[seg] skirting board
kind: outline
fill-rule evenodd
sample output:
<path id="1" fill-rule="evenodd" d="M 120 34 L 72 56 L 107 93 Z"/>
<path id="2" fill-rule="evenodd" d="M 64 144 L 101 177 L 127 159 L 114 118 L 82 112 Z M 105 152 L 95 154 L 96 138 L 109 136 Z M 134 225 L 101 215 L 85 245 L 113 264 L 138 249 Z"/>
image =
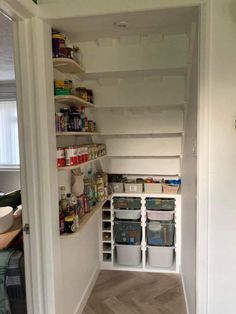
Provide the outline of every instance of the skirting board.
<path id="1" fill-rule="evenodd" d="M 187 314 L 190 314 L 189 309 L 189 307 L 187 297 L 185 283 L 183 279 L 183 277 L 181 265 L 180 265 L 179 269 L 180 273 L 179 271 L 180 275 L 182 284 L 184 295 L 185 302 L 186 306 Z"/>
<path id="2" fill-rule="evenodd" d="M 82 314 L 83 310 L 86 305 L 92 290 L 95 284 L 97 279 L 100 272 L 100 268 L 99 265 L 98 265 L 90 279 L 84 292 L 82 297 L 77 306 L 74 312 L 74 314 Z"/>

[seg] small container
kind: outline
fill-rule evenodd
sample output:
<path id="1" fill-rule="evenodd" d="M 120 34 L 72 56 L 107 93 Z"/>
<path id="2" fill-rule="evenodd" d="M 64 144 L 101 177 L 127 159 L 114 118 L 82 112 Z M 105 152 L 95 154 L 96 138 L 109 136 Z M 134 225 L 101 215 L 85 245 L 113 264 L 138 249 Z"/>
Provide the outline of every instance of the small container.
<path id="1" fill-rule="evenodd" d="M 149 210 L 160 210 L 173 211 L 175 208 L 175 199 L 173 198 L 155 198 L 147 197 L 146 200 L 146 208 Z"/>
<path id="2" fill-rule="evenodd" d="M 64 132 L 65 130 L 65 123 L 64 114 L 60 112 L 58 113 L 56 113 L 55 116 L 56 132 Z"/>
<path id="3" fill-rule="evenodd" d="M 111 182 L 113 183 L 109 183 L 110 188 L 111 186 L 111 191 L 114 193 L 123 193 L 124 191 L 124 183 L 118 182 Z"/>
<path id="4" fill-rule="evenodd" d="M 174 215 L 174 211 L 153 211 L 147 210 L 149 211 L 145 211 L 147 212 L 147 216 L 149 220 L 164 221 L 169 221 L 167 222 L 173 221 Z"/>
<path id="5" fill-rule="evenodd" d="M 76 95 L 80 98 L 86 101 L 88 101 L 87 92 L 86 88 L 82 87 L 78 87 L 77 89 L 76 87 Z"/>
<path id="6" fill-rule="evenodd" d="M 175 225 L 172 223 L 156 222 L 152 221 L 152 222 L 147 223 L 147 241 L 148 245 L 161 246 L 173 246 L 174 242 Z"/>
<path id="7" fill-rule="evenodd" d="M 93 92 L 91 89 L 87 89 L 87 101 L 93 104 L 94 103 Z"/>
<path id="8" fill-rule="evenodd" d="M 57 32 L 53 32 L 52 35 L 52 48 L 53 58 L 65 58 L 66 56 L 65 42 L 66 38 L 64 34 Z"/>
<path id="9" fill-rule="evenodd" d="M 143 184 L 141 183 L 125 183 L 125 192 L 128 193 L 142 193 L 143 191 Z"/>
<path id="10" fill-rule="evenodd" d="M 67 147 L 64 149 L 65 153 L 65 160 L 66 166 L 73 166 L 74 164 L 74 154 L 73 147 Z"/>
<path id="11" fill-rule="evenodd" d="M 64 167 L 65 165 L 65 159 L 64 152 L 64 148 L 58 147 L 57 150 L 57 167 Z"/>
<path id="12" fill-rule="evenodd" d="M 117 219 L 126 220 L 136 220 L 140 219 L 141 215 L 141 211 L 139 210 L 114 210 L 115 214 L 115 216 Z"/>
<path id="13" fill-rule="evenodd" d="M 136 209 L 136 210 L 141 208 L 141 198 L 137 197 L 114 197 L 113 200 L 113 205 L 115 209 Z"/>
<path id="14" fill-rule="evenodd" d="M 114 224 L 114 228 L 115 242 L 119 244 L 139 245 L 141 242 L 141 224 L 140 222 L 132 221 L 115 221 Z"/>
<path id="15" fill-rule="evenodd" d="M 147 193 L 153 194 L 158 193 L 156 194 L 162 193 L 162 183 L 144 183 L 144 192 Z"/>
<path id="16" fill-rule="evenodd" d="M 76 231 L 76 227 L 75 216 L 66 216 L 64 220 L 65 222 L 65 232 L 68 233 L 74 233 Z"/>

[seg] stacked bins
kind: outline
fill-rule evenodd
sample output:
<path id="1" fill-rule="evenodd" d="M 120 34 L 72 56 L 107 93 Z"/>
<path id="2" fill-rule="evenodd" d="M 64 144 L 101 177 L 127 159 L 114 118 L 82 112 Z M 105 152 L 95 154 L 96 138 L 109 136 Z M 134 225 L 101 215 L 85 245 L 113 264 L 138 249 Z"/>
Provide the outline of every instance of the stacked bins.
<path id="1" fill-rule="evenodd" d="M 174 247 L 175 225 L 173 221 L 174 220 L 175 202 L 175 198 L 146 198 L 146 209 L 148 221 L 147 224 L 147 233 L 148 255 L 148 259 L 150 266 L 155 267 L 169 267 L 173 264 L 174 252 Z"/>
<path id="2" fill-rule="evenodd" d="M 140 264 L 141 260 L 141 236 L 142 236 L 140 219 L 141 215 L 141 198 L 135 197 L 113 197 L 113 206 L 115 215 L 114 228 L 114 233 L 116 252 L 117 262 L 119 265 L 130 266 L 136 266 Z"/>

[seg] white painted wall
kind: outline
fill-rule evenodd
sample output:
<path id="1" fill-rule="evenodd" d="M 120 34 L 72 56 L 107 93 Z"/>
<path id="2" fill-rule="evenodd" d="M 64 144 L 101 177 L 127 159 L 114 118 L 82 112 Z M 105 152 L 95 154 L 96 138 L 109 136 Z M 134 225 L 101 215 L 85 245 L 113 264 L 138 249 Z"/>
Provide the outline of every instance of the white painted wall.
<path id="1" fill-rule="evenodd" d="M 0 171 L 0 192 L 2 192 L 6 193 L 11 191 L 20 189 L 20 171 Z"/>
<path id="2" fill-rule="evenodd" d="M 236 75 L 236 65 L 235 61 L 236 49 L 236 2 L 233 0 L 215 0 L 211 2 L 210 19 L 211 23 L 210 36 L 210 140 L 209 152 L 210 154 L 209 191 L 209 203 L 210 207 L 209 218 L 209 242 L 208 246 L 209 260 L 208 268 L 209 272 L 208 278 L 209 282 L 208 289 L 208 314 L 234 314 L 236 307 L 235 289 L 236 275 L 236 250 L 235 241 L 236 219 L 235 201 L 234 194 L 235 189 L 236 157 L 236 147 L 235 143 L 236 135 L 235 129 L 236 107 L 235 79 Z"/>
<path id="3" fill-rule="evenodd" d="M 197 219 L 196 208 L 197 186 L 197 149 L 196 145 L 197 141 L 197 125 L 198 103 L 198 60 L 197 56 L 198 52 L 198 34 L 195 34 L 194 50 L 189 89 L 189 100 L 188 107 L 186 108 L 184 128 L 183 154 L 182 171 L 181 170 L 182 177 L 182 185 L 181 189 L 182 199 L 182 218 L 181 239 L 182 243 L 181 246 L 182 250 L 181 259 L 181 269 L 185 292 L 187 305 L 189 314 L 193 314 L 196 313 L 196 280 L 195 282 L 196 274 L 196 229 Z"/>
<path id="4" fill-rule="evenodd" d="M 62 238 L 60 241 L 61 246 L 62 268 L 63 296 L 63 313 L 74 314 L 80 313 L 87 300 L 86 298 L 86 294 L 89 290 L 97 276 L 100 268 L 99 255 L 99 224 L 101 224 L 101 213 L 97 212 L 81 230 L 73 238 Z"/>

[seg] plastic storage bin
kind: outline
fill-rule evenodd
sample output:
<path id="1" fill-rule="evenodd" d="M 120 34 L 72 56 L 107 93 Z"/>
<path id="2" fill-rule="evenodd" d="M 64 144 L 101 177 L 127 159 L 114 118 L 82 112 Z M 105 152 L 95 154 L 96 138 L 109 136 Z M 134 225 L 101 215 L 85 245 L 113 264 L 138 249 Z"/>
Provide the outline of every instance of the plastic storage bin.
<path id="1" fill-rule="evenodd" d="M 151 210 L 153 211 L 148 210 L 147 212 L 147 216 L 149 220 L 164 221 L 173 221 L 174 215 L 174 211 L 157 211 Z"/>
<path id="2" fill-rule="evenodd" d="M 162 183 L 144 183 L 144 192 L 147 193 L 162 193 Z"/>
<path id="3" fill-rule="evenodd" d="M 174 235 L 175 227 L 174 223 L 153 222 L 148 222 L 150 223 L 147 223 L 147 241 L 148 245 L 161 246 L 173 246 L 174 242 Z"/>
<path id="4" fill-rule="evenodd" d="M 119 244 L 137 245 L 141 243 L 141 224 L 140 222 L 132 221 L 115 221 L 114 224 L 114 232 L 115 242 Z"/>
<path id="5" fill-rule="evenodd" d="M 140 209 L 141 207 L 141 198 L 135 198 L 131 197 L 133 198 L 123 197 L 114 197 L 113 200 L 113 207 L 116 209 Z"/>
<path id="6" fill-rule="evenodd" d="M 160 210 L 173 211 L 175 208 L 175 199 L 173 198 L 146 198 L 146 209 L 151 210 Z"/>
<path id="7" fill-rule="evenodd" d="M 141 211 L 139 210 L 123 210 L 117 209 L 119 210 L 114 210 L 115 214 L 115 216 L 117 219 L 132 220 L 136 220 L 140 219 L 141 215 Z"/>
<path id="8" fill-rule="evenodd" d="M 141 260 L 141 246 L 139 245 L 117 245 L 116 243 L 116 252 L 117 262 L 119 265 L 130 266 L 136 266 L 140 264 Z"/>
<path id="9" fill-rule="evenodd" d="M 116 182 L 118 183 L 114 182 L 111 182 L 113 183 L 109 183 L 110 188 L 111 186 L 111 191 L 114 193 L 123 193 L 124 191 L 124 183 L 122 183 Z"/>
<path id="10" fill-rule="evenodd" d="M 148 258 L 148 262 L 151 267 L 155 267 L 168 268 L 172 266 L 174 258 L 174 247 L 158 247 L 148 246 L 148 252 L 147 250 Z"/>
<path id="11" fill-rule="evenodd" d="M 125 183 L 125 192 L 128 193 L 142 193 L 143 191 L 143 184 L 141 183 Z"/>

